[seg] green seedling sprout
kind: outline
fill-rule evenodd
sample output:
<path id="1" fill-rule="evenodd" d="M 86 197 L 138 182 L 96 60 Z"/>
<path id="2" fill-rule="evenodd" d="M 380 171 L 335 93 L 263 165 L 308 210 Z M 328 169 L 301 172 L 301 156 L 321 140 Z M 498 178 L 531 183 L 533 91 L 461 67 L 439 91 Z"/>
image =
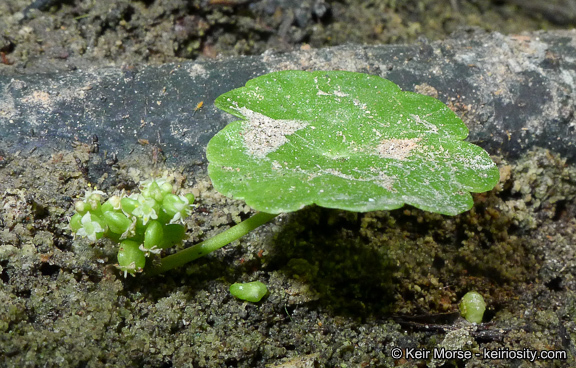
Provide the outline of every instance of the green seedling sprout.
<path id="1" fill-rule="evenodd" d="M 241 283 L 235 283 L 230 286 L 230 293 L 237 298 L 243 300 L 255 303 L 259 302 L 268 292 L 268 290 L 265 284 L 259 281 L 253 281 L 255 282 Z"/>
<path id="2" fill-rule="evenodd" d="M 486 304 L 481 294 L 475 291 L 470 291 L 465 294 L 462 298 L 459 304 L 459 309 L 462 317 L 463 317 L 469 322 L 478 324 L 481 323 L 486 309 Z"/>
<path id="3" fill-rule="evenodd" d="M 212 238 L 161 259 L 160 264 L 147 270 L 149 274 L 161 273 L 197 259 L 243 236 L 281 213 L 295 211 L 312 204 L 325 207 L 360 212 L 397 209 L 406 204 L 428 211 L 448 215 L 456 215 L 470 209 L 474 203 L 470 192 L 484 192 L 492 189 L 499 180 L 498 168 L 482 148 L 463 140 L 468 136 L 468 129 L 455 113 L 440 101 L 428 96 L 403 91 L 395 84 L 377 76 L 359 73 L 336 71 L 325 72 L 283 71 L 268 74 L 248 81 L 246 86 L 227 92 L 216 99 L 215 106 L 241 119 L 229 124 L 212 138 L 207 147 L 208 172 L 216 190 L 229 197 L 242 199 L 259 213 Z M 189 214 L 193 199 L 170 193 L 163 182 L 143 187 L 142 194 L 121 198 L 119 208 L 116 200 L 101 207 L 113 208 L 118 219 L 111 228 L 110 215 L 105 216 L 94 192 L 75 208 L 79 213 L 72 218 L 71 227 L 76 233 L 94 241 L 104 235 L 140 242 L 143 253 L 159 251 L 167 246 L 151 239 L 159 233 L 146 237 L 142 229 L 152 226 L 163 230 L 163 235 L 178 243 L 182 238 L 173 235 L 166 221 L 179 222 Z M 139 272 L 139 263 L 134 262 L 135 271 L 129 265 L 119 266 L 130 272 Z"/>

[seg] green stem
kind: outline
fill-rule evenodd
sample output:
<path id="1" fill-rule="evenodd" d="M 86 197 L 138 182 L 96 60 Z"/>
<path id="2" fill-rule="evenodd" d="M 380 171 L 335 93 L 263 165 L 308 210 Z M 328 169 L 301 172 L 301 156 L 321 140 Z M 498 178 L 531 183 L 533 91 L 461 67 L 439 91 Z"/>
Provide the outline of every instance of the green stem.
<path id="1" fill-rule="evenodd" d="M 217 250 L 233 241 L 238 239 L 260 226 L 270 221 L 278 215 L 259 212 L 246 220 L 219 234 L 193 246 L 161 259 L 161 264 L 146 271 L 146 275 L 155 275 L 172 269 L 193 261 L 214 251 Z"/>

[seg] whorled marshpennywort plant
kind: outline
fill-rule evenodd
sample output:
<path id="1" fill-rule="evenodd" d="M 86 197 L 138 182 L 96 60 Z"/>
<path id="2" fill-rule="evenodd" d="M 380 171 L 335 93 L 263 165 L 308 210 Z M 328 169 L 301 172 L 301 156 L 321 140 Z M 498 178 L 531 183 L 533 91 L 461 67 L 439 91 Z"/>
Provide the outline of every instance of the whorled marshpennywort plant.
<path id="1" fill-rule="evenodd" d="M 214 101 L 217 107 L 241 119 L 229 124 L 212 138 L 207 147 L 208 172 L 216 190 L 229 197 L 241 199 L 258 212 L 250 218 L 214 237 L 161 259 L 160 264 L 147 270 L 151 274 L 161 273 L 199 258 L 239 238 L 283 212 L 291 212 L 313 204 L 325 207 L 360 212 L 397 209 L 406 204 L 428 211 L 454 216 L 470 209 L 473 204 L 471 193 L 491 190 L 499 180 L 498 169 L 487 153 L 481 148 L 467 141 L 468 129 L 455 113 L 440 101 L 428 96 L 402 91 L 396 84 L 377 76 L 359 73 L 336 71 L 323 72 L 283 71 L 268 74 L 251 80 L 244 86 L 221 95 Z M 123 225 L 114 230 L 99 207 L 94 192 L 86 197 L 70 225 L 73 230 L 94 240 L 106 235 L 121 242 L 121 265 L 127 273 L 142 269 L 146 255 L 182 240 L 182 228 L 170 227 L 191 212 L 192 198 L 169 193 L 165 183 L 156 182 L 158 197 L 144 196 L 130 199 L 130 207 L 124 209 L 121 198 L 119 204 L 105 202 L 101 207 L 112 208 Z M 145 236 L 151 220 L 172 241 L 159 243 Z M 171 197 L 178 207 L 165 207 L 162 195 Z M 96 208 L 95 217 L 89 208 Z M 158 218 L 152 218 L 151 208 Z"/>

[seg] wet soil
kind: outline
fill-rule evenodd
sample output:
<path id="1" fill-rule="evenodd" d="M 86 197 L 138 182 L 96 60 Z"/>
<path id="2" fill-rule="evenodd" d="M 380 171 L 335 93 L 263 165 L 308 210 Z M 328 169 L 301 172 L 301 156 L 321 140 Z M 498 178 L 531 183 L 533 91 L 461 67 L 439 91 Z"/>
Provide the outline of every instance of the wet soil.
<path id="1" fill-rule="evenodd" d="M 147 0 L 143 1 L 113 0 L 9 0 L 0 2 L 0 50 L 2 54 L 0 71 L 36 72 L 107 66 L 130 66 L 242 55 L 256 55 L 268 51 L 287 51 L 311 47 L 316 48 L 351 43 L 369 44 L 410 43 L 423 36 L 431 40 L 443 39 L 458 29 L 474 27 L 507 34 L 540 29 L 568 28 L 576 24 L 576 7 L 571 0 L 533 1 L 412 0 L 408 1 L 382 0 L 359 1 L 355 0 L 330 1 L 318 0 Z"/>

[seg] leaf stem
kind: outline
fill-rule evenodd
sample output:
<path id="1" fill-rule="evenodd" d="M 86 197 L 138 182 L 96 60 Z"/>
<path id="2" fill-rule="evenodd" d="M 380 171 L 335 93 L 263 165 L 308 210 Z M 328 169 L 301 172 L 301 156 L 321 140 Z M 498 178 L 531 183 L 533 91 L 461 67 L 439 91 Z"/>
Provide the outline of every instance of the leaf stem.
<path id="1" fill-rule="evenodd" d="M 195 260 L 223 247 L 231 242 L 240 238 L 260 226 L 270 221 L 278 215 L 260 212 L 247 219 L 227 230 L 200 243 L 171 255 L 162 258 L 160 264 L 146 271 L 146 275 L 156 275 L 180 266 Z"/>

